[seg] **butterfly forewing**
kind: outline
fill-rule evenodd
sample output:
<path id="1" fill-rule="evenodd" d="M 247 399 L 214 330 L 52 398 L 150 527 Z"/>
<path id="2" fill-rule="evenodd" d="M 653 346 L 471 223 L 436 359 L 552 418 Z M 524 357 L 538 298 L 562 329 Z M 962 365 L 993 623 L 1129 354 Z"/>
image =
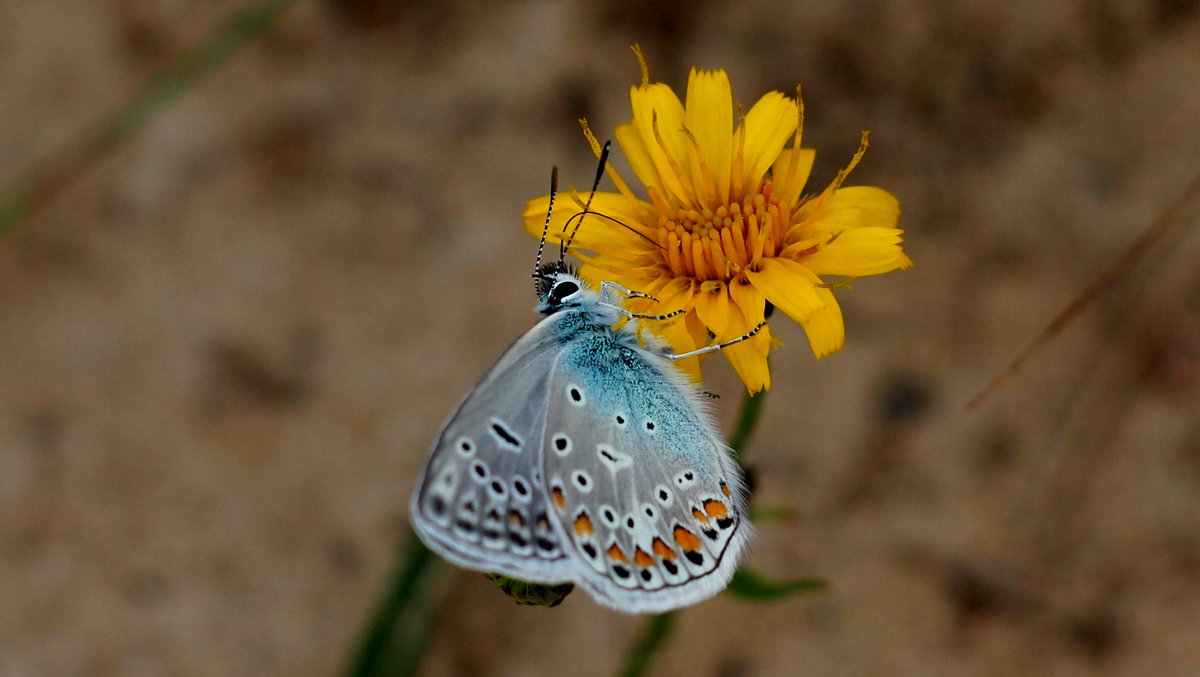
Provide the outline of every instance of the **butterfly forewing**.
<path id="1" fill-rule="evenodd" d="M 666 359 L 637 347 L 631 333 L 603 331 L 583 334 L 561 352 L 549 386 L 542 466 L 552 515 L 559 519 L 567 548 L 584 563 L 577 578 L 600 602 L 626 611 L 647 612 L 677 608 L 706 598 L 724 588 L 735 568 L 749 533 L 739 472 L 705 414 L 694 387 Z"/>
<path id="2" fill-rule="evenodd" d="M 560 582 L 571 580 L 573 570 L 546 501 L 546 490 L 539 470 L 542 438 L 546 420 L 550 374 L 560 352 L 553 330 L 560 317 L 551 315 L 514 344 L 468 396 L 439 432 L 411 506 L 412 523 L 425 542 L 441 555 L 462 566 L 507 575 L 534 582 Z"/>

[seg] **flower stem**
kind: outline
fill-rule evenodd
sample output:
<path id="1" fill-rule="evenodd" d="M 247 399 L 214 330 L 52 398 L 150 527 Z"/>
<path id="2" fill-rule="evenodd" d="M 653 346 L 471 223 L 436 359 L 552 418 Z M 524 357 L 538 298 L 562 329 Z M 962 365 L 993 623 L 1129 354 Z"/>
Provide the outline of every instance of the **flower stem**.
<path id="1" fill-rule="evenodd" d="M 651 663 L 664 646 L 670 634 L 676 611 L 650 617 L 643 631 L 641 638 L 628 654 L 621 672 L 621 677 L 639 677 L 645 674 Z M 740 460 L 760 418 L 763 404 L 766 398 L 766 390 L 753 395 L 746 395 L 742 403 L 734 429 L 729 441 L 735 460 Z"/>
<path id="2" fill-rule="evenodd" d="M 360 636 L 358 645 L 344 674 L 348 677 L 407 676 L 416 674 L 435 625 L 436 618 L 441 608 L 449 578 L 440 560 L 410 531 L 403 559 L 395 568 L 386 593 L 379 602 L 373 617 Z"/>

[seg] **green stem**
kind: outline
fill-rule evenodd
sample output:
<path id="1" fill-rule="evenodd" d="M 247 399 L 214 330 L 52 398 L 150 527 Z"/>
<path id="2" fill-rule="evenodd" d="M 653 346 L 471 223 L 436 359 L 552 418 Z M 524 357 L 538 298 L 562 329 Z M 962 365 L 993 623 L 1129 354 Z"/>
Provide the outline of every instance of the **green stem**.
<path id="1" fill-rule="evenodd" d="M 664 643 L 671 630 L 675 617 L 675 612 L 670 612 L 651 617 L 648 621 L 641 638 L 629 653 L 621 673 L 621 677 L 639 677 L 644 674 Z"/>
<path id="2" fill-rule="evenodd" d="M 410 531 L 404 558 L 394 570 L 387 594 L 383 598 L 368 625 L 361 634 L 357 648 L 344 674 L 348 677 L 408 676 L 416 674 L 434 628 L 448 581 L 445 568 L 436 556 Z"/>
<path id="3" fill-rule="evenodd" d="M 51 203 L 57 196 L 86 176 L 89 171 L 156 118 L 178 98 L 191 90 L 241 49 L 264 33 L 297 0 L 252 0 L 244 3 L 225 16 L 198 44 L 153 76 L 123 103 L 76 139 L 0 192 L 0 236 L 22 219 Z"/>
<path id="4" fill-rule="evenodd" d="M 638 677 L 644 675 L 652 662 L 664 646 L 669 636 L 675 617 L 675 611 L 650 617 L 640 639 L 628 655 L 621 673 L 622 677 Z M 766 398 L 766 390 L 753 395 L 747 395 L 742 402 L 734 429 L 729 441 L 735 460 L 740 460 L 760 418 L 763 404 Z"/>

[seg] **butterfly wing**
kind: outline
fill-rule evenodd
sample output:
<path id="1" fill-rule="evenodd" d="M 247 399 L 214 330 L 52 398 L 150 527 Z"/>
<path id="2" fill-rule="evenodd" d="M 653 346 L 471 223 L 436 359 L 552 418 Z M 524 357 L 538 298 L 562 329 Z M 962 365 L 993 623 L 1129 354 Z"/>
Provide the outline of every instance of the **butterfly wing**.
<path id="1" fill-rule="evenodd" d="M 463 401 L 439 431 L 410 507 L 411 523 L 427 545 L 444 558 L 463 567 L 502 574 L 533 582 L 554 583 L 571 580 L 576 568 L 563 546 L 559 530 L 551 523 L 540 469 L 541 447 L 546 418 L 550 376 L 561 350 L 559 314 L 544 319 L 514 344 Z"/>
<path id="2" fill-rule="evenodd" d="M 620 334 L 596 332 L 572 341 L 562 352 L 549 383 L 542 461 L 551 514 L 560 526 L 565 548 L 582 561 L 575 577 L 600 603 L 627 612 L 660 612 L 696 603 L 721 591 L 732 576 L 750 535 L 740 472 L 708 417 L 696 388 L 667 360 L 620 339 Z"/>

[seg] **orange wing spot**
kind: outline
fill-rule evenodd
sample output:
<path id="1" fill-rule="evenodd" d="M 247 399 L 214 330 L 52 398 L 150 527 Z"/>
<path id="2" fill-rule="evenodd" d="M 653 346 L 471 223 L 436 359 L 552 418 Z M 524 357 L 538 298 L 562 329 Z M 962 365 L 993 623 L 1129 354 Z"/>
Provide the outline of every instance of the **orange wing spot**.
<path id="1" fill-rule="evenodd" d="M 565 507 L 565 497 L 563 491 L 560 487 L 554 487 L 552 490 L 553 501 L 560 510 Z"/>
<path id="2" fill-rule="evenodd" d="M 728 498 L 731 497 L 731 492 L 728 486 L 725 482 L 720 482 L 720 488 L 724 496 Z"/>
<path id="3" fill-rule="evenodd" d="M 640 567 L 649 567 L 653 565 L 653 561 L 652 557 L 640 548 L 637 547 L 634 560 L 636 565 Z"/>
<path id="4" fill-rule="evenodd" d="M 728 509 L 726 505 L 719 501 L 710 499 L 705 501 L 703 505 L 705 511 L 710 517 L 719 518 L 725 517 L 728 513 Z"/>
<path id="5" fill-rule="evenodd" d="M 696 519 L 705 524 L 709 522 L 708 516 L 699 510 L 692 508 L 692 514 Z"/>
<path id="6" fill-rule="evenodd" d="M 589 516 L 585 513 L 581 513 L 574 519 L 574 529 L 579 536 L 583 537 L 594 533 L 594 528 Z"/>
<path id="7" fill-rule="evenodd" d="M 661 539 L 656 537 L 653 542 L 652 547 L 655 554 L 665 560 L 672 560 L 676 557 L 676 553 Z"/>
<path id="8" fill-rule="evenodd" d="M 520 527 L 524 526 L 524 519 L 520 513 L 516 511 L 510 511 L 509 520 L 510 524 L 515 526 Z"/>
<path id="9" fill-rule="evenodd" d="M 617 544 L 613 544 L 607 551 L 608 556 L 612 559 L 624 563 L 628 563 L 628 560 L 625 554 Z"/>
<path id="10" fill-rule="evenodd" d="M 695 551 L 700 549 L 700 540 L 695 534 L 681 526 L 676 526 L 673 533 L 674 539 L 677 544 L 685 550 L 690 551 Z"/>

